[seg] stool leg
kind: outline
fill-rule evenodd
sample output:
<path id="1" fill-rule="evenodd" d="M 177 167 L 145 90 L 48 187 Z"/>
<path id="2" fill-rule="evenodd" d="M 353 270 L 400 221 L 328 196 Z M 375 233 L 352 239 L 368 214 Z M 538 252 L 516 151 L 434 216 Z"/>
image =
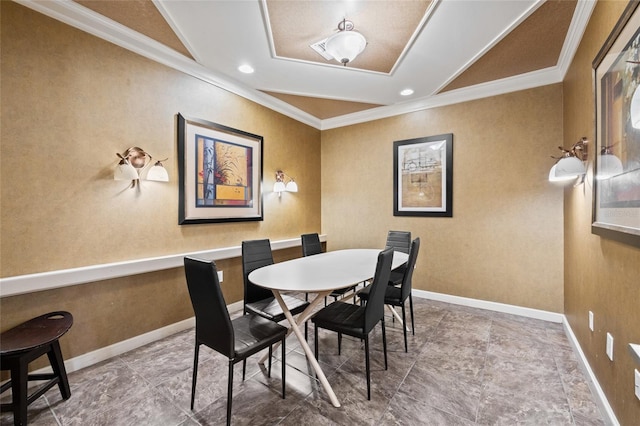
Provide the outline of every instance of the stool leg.
<path id="1" fill-rule="evenodd" d="M 58 339 L 51 343 L 51 348 L 47 355 L 53 370 L 54 374 L 59 377 L 59 381 L 58 385 L 62 396 L 65 400 L 69 399 L 71 395 L 70 388 L 68 381 L 65 367 Z"/>
<path id="2" fill-rule="evenodd" d="M 11 371 L 12 395 L 12 409 L 14 417 L 14 425 L 27 425 L 27 403 L 28 395 L 27 391 L 28 373 L 28 363 L 22 359 L 20 359 L 12 366 Z"/>

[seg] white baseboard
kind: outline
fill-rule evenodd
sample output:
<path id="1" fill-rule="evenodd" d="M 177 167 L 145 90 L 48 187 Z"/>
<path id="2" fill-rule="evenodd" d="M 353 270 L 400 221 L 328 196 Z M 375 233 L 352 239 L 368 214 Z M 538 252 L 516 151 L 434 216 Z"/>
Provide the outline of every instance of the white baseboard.
<path id="1" fill-rule="evenodd" d="M 564 315 L 559 313 L 499 303 L 439 293 L 413 289 L 412 294 L 417 297 L 459 305 L 467 306 L 482 309 L 511 314 L 547 321 L 558 323 L 563 323 L 564 319 Z"/>
<path id="2" fill-rule="evenodd" d="M 603 390 L 599 384 L 594 373 L 591 368 L 579 344 L 575 335 L 572 330 L 570 325 L 565 317 L 564 326 L 565 332 L 576 354 L 581 365 L 589 380 L 589 384 L 602 414 L 604 415 L 604 419 L 607 424 L 614 426 L 619 426 L 620 424 L 617 419 L 613 410 L 609 403 Z"/>

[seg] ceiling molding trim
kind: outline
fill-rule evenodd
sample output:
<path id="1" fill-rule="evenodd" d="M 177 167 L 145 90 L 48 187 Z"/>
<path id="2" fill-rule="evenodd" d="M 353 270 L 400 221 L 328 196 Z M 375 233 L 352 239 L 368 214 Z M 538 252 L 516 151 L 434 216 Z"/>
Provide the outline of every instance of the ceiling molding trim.
<path id="1" fill-rule="evenodd" d="M 170 27 L 171 29 L 188 51 L 195 60 L 199 63 L 201 62 L 201 58 L 197 55 L 197 51 L 193 49 L 191 45 L 178 26 L 176 25 L 172 15 L 169 13 L 161 2 L 157 0 L 152 0 L 152 2 L 156 8 Z"/>
<path id="2" fill-rule="evenodd" d="M 455 104 L 504 94 L 562 82 L 561 74 L 557 66 L 546 69 L 473 86 L 459 89 L 430 97 L 394 105 L 381 107 L 328 119 L 323 120 L 320 130 L 327 130 L 347 126 L 427 109 Z"/>
<path id="3" fill-rule="evenodd" d="M 152 39 L 90 10 L 73 1 L 30 0 L 16 0 L 17 3 L 76 28 L 152 60 L 187 74 L 225 90 L 252 101 L 320 130 L 321 120 L 301 110 L 263 93 L 246 87 L 230 79 L 220 77 L 194 61 Z"/>
<path id="4" fill-rule="evenodd" d="M 558 67 L 563 80 L 574 57 L 587 26 L 591 15 L 596 5 L 596 0 L 585 0 L 577 2 L 575 11 L 558 61 Z"/>

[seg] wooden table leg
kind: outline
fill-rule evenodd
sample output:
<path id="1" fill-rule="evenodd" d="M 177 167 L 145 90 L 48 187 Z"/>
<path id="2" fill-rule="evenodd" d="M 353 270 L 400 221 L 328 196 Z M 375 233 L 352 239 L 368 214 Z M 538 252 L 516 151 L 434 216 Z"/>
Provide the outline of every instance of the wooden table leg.
<path id="1" fill-rule="evenodd" d="M 322 292 L 317 294 L 315 299 L 311 301 L 309 305 L 298 317 L 298 321 L 296 322 L 283 300 L 278 290 L 272 290 L 275 297 L 282 309 L 285 316 L 291 325 L 290 332 L 293 331 L 298 339 L 301 346 L 305 353 L 308 360 L 313 367 L 323 387 L 327 393 L 332 403 L 335 407 L 341 407 L 340 403 L 337 398 L 326 377 L 314 355 L 298 325 L 304 323 L 310 316 L 314 309 L 331 291 Z M 259 362 L 264 362 L 264 356 Z"/>

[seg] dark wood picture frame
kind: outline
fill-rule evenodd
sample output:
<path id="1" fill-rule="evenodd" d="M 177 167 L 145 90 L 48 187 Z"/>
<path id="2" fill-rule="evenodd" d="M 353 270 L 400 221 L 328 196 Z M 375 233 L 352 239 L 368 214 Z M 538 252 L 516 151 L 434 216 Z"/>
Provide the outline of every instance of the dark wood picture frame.
<path id="1" fill-rule="evenodd" d="M 263 137 L 208 121 L 195 118 L 188 118 L 178 113 L 178 136 L 179 196 L 179 225 L 226 222 L 263 221 L 262 173 L 263 167 Z"/>
<path id="2" fill-rule="evenodd" d="M 393 143 L 394 199 L 394 216 L 453 217 L 453 133 L 398 141 Z"/>
<path id="3" fill-rule="evenodd" d="M 632 100 L 640 95 L 640 9 L 637 1 L 630 1 L 593 62 L 595 107 L 596 111 L 596 129 L 592 217 L 592 233 L 613 240 L 640 247 L 640 113 L 633 113 Z M 609 158 L 606 154 L 615 155 L 623 167 L 611 175 L 602 173 L 604 161 Z"/>

